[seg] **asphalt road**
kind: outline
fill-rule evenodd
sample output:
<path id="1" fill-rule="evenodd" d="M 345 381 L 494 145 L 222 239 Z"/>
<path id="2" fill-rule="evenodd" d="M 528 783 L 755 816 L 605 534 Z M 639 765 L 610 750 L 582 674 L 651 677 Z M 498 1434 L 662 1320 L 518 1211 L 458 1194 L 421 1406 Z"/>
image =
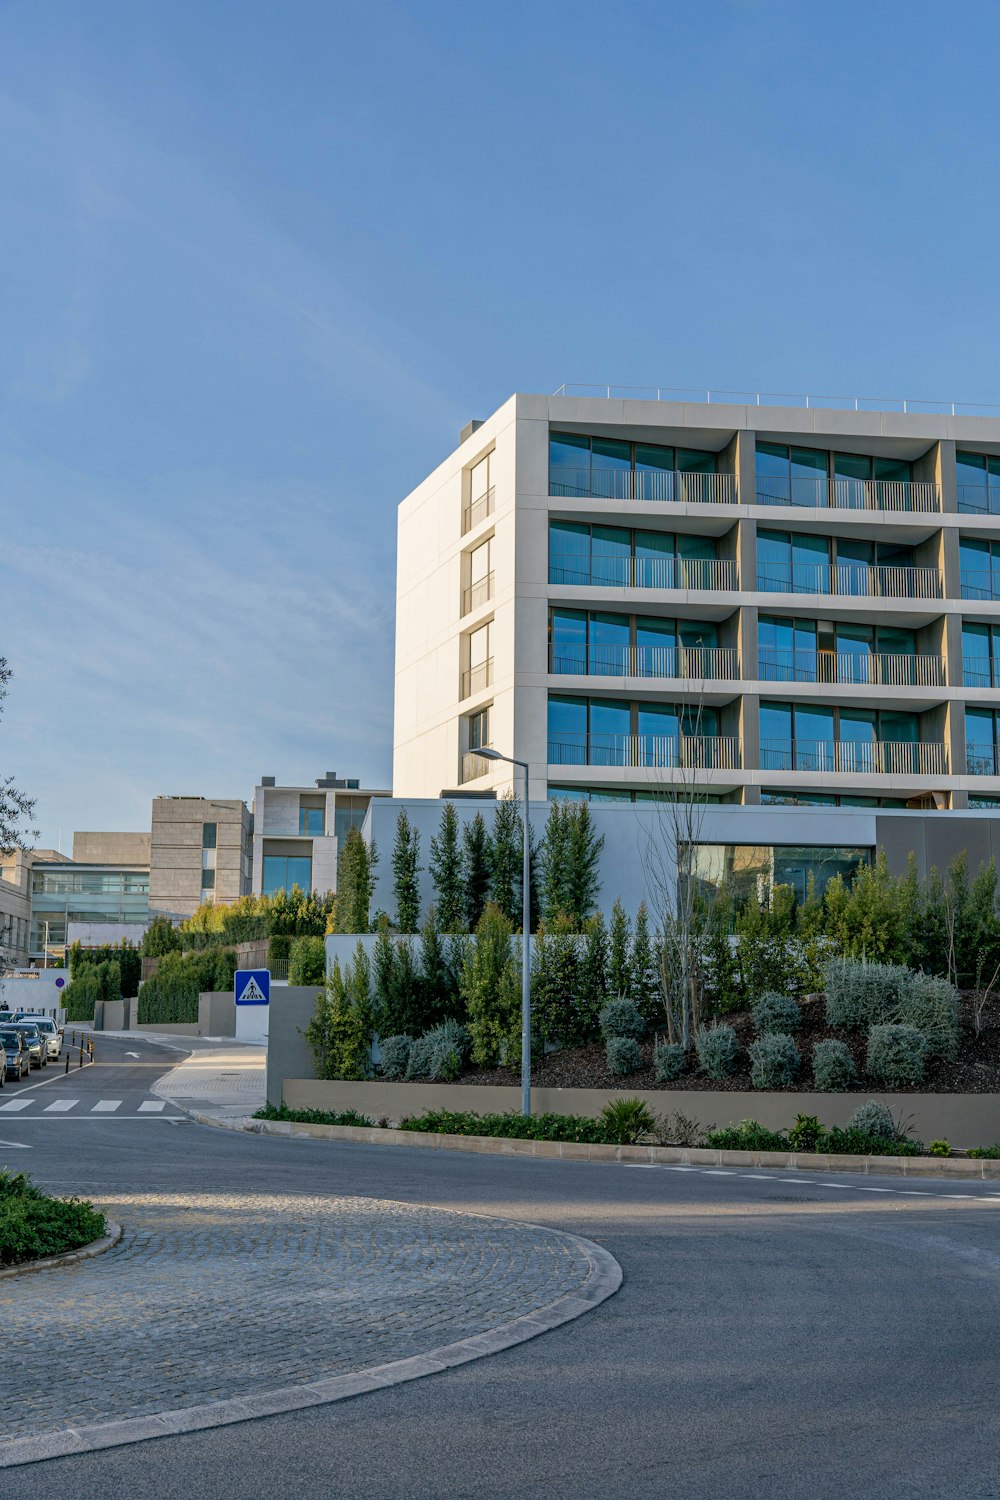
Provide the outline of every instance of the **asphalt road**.
<path id="1" fill-rule="evenodd" d="M 35 1101 L 77 1097 L 71 1112 L 0 1111 L 0 1163 L 25 1168 L 50 1191 L 83 1193 L 171 1190 L 357 1195 L 504 1215 L 571 1230 L 605 1244 L 625 1271 L 618 1295 L 575 1322 L 506 1353 L 436 1376 L 329 1407 L 0 1472 L 0 1496 L 39 1500 L 148 1496 L 155 1500 L 300 1500 L 364 1497 L 404 1500 L 609 1497 L 726 1500 L 748 1497 L 983 1497 L 1000 1495 L 997 1334 L 1000 1305 L 999 1199 L 992 1184 L 920 1183 L 920 1192 L 895 1179 L 691 1172 L 347 1145 L 236 1134 L 138 1110 L 154 1078 L 178 1057 L 149 1042 L 97 1040 L 97 1064 L 63 1077 L 32 1074 Z M 101 1099 L 122 1101 L 114 1114 L 93 1112 Z M 100 1348 L 94 1348 L 94 1379 L 100 1379 Z"/>

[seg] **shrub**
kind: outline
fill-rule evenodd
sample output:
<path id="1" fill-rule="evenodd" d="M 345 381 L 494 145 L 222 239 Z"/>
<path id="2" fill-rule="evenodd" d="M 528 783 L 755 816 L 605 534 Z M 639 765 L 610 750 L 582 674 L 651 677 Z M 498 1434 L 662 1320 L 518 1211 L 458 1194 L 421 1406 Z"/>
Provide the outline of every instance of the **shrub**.
<path id="1" fill-rule="evenodd" d="M 923 1077 L 928 1043 L 922 1033 L 912 1026 L 886 1024 L 873 1026 L 869 1033 L 866 1065 L 869 1076 L 888 1085 L 920 1082 Z"/>
<path id="2" fill-rule="evenodd" d="M 608 1103 L 601 1112 L 599 1122 L 614 1143 L 623 1144 L 634 1144 L 642 1137 L 653 1132 L 656 1126 L 655 1116 L 645 1103 L 638 1099 L 620 1099 Z M 626 1041 L 635 1039 L 619 1038 L 612 1040 Z"/>
<path id="3" fill-rule="evenodd" d="M 288 982 L 290 986 L 305 986 L 324 983 L 326 967 L 325 939 L 317 936 L 303 936 L 291 940 L 288 953 L 289 963 Z M 270 945 L 270 958 L 275 959 L 274 946 L 280 939 L 272 938 Z"/>
<path id="4" fill-rule="evenodd" d="M 921 973 L 913 973 L 890 1018 L 899 1024 L 913 1027 L 920 1031 L 926 1040 L 928 1056 L 954 1057 L 958 1047 L 960 1035 L 960 1012 L 958 991 L 946 979 Z"/>
<path id="5" fill-rule="evenodd" d="M 81 967 L 64 992 L 64 1002 L 67 1020 L 77 1022 L 94 1020 L 95 1006 L 100 997 L 100 981 L 93 966 L 86 965 Z"/>
<path id="6" fill-rule="evenodd" d="M 656 1080 L 660 1082 L 669 1082 L 677 1079 L 683 1074 L 686 1064 L 686 1057 L 683 1047 L 676 1043 L 666 1043 L 656 1048 L 654 1055 L 654 1068 Z"/>
<path id="7" fill-rule="evenodd" d="M 673 1112 L 657 1118 L 653 1133 L 658 1144 L 685 1147 L 698 1147 L 704 1144 L 705 1134 L 699 1122 L 678 1112 Z"/>
<path id="8" fill-rule="evenodd" d="M 950 1143 L 945 1139 L 931 1141 L 929 1148 L 929 1153 L 934 1156 L 941 1157 L 951 1157 L 951 1150 Z"/>
<path id="9" fill-rule="evenodd" d="M 739 1052 L 738 1042 L 735 1030 L 729 1024 L 720 1024 L 709 1028 L 700 1029 L 695 1040 L 695 1046 L 701 1069 L 708 1078 L 715 1080 L 723 1080 L 734 1072 Z"/>
<path id="10" fill-rule="evenodd" d="M 996 1143 L 986 1147 L 969 1149 L 966 1153 L 969 1158 L 984 1159 L 1000 1159 L 1000 1143 Z"/>
<path id="11" fill-rule="evenodd" d="M 826 1012 L 828 1024 L 839 1029 L 856 1030 L 890 1021 L 907 991 L 913 976 L 910 970 L 896 965 L 882 965 L 849 958 L 834 958 L 824 966 L 823 977 L 826 995 Z"/>
<path id="12" fill-rule="evenodd" d="M 414 1039 L 410 1046 L 405 1076 L 407 1080 L 429 1077 L 432 1059 L 432 1044 L 428 1035 Z"/>
<path id="13" fill-rule="evenodd" d="M 707 1132 L 706 1143 L 710 1148 L 724 1150 L 775 1151 L 789 1151 L 789 1139 L 784 1133 L 771 1130 L 754 1120 L 743 1120 L 736 1125 Z"/>
<path id="14" fill-rule="evenodd" d="M 774 991 L 765 991 L 752 1008 L 752 1017 L 755 1030 L 759 1036 L 771 1033 L 791 1033 L 797 1031 L 801 1025 L 801 1009 L 797 1002 L 790 996 Z"/>
<path id="15" fill-rule="evenodd" d="M 408 1035 L 400 1034 L 383 1039 L 380 1044 L 382 1074 L 385 1078 L 398 1080 L 405 1077 L 413 1038 Z"/>
<path id="16" fill-rule="evenodd" d="M 444 1110 L 431 1110 L 418 1117 L 409 1117 L 400 1121 L 398 1129 L 411 1131 L 506 1138 L 582 1142 L 604 1144 L 615 1143 L 609 1139 L 607 1127 L 597 1119 L 581 1116 L 568 1116 L 551 1113 L 528 1116 L 515 1112 L 503 1114 L 482 1114 Z"/>
<path id="17" fill-rule="evenodd" d="M 75 1199 L 64 1200 L 45 1196 L 25 1174 L 0 1170 L 0 1266 L 16 1265 L 80 1248 L 103 1236 L 107 1230 L 105 1216 L 94 1210 L 91 1204 Z"/>
<path id="18" fill-rule="evenodd" d="M 917 1156 L 923 1153 L 920 1142 L 894 1137 L 884 1137 L 869 1135 L 861 1131 L 831 1127 L 824 1140 L 823 1149 L 831 1154 L 894 1156 Z"/>
<path id="19" fill-rule="evenodd" d="M 751 1087 L 758 1089 L 771 1089 L 791 1086 L 794 1082 L 799 1068 L 800 1058 L 793 1039 L 790 1035 L 777 1032 L 765 1033 L 752 1043 L 749 1049 L 751 1064 Z"/>
<path id="20" fill-rule="evenodd" d="M 299 1123 L 324 1124 L 343 1126 L 373 1127 L 375 1122 L 367 1116 L 353 1109 L 337 1112 L 326 1111 L 314 1109 L 293 1109 L 283 1104 L 279 1106 L 266 1105 L 254 1113 L 253 1118 L 272 1121 L 291 1121 Z"/>
<path id="21" fill-rule="evenodd" d="M 820 1149 L 825 1139 L 827 1132 L 817 1116 L 811 1116 L 798 1113 L 794 1124 L 789 1133 L 789 1141 L 793 1151 L 814 1152 Z"/>
<path id="22" fill-rule="evenodd" d="M 856 1072 L 849 1049 L 843 1041 L 830 1039 L 816 1043 L 813 1048 L 813 1072 L 815 1089 L 823 1091 L 840 1091 L 849 1088 L 856 1080 Z"/>
<path id="23" fill-rule="evenodd" d="M 602 1036 L 607 1041 L 616 1038 L 633 1038 L 637 1040 L 644 1034 L 646 1028 L 641 1012 L 633 1002 L 624 998 L 619 998 L 608 1002 L 601 1010 L 599 1017 Z"/>
<path id="24" fill-rule="evenodd" d="M 847 1129 L 875 1138 L 895 1140 L 898 1132 L 890 1110 L 883 1104 L 873 1100 L 869 1100 L 857 1108 L 849 1119 Z"/>
<path id="25" fill-rule="evenodd" d="M 428 1061 L 427 1076 L 434 1081 L 444 1080 L 451 1081 L 459 1078 L 470 1051 L 470 1038 L 468 1030 L 453 1019 L 448 1019 L 430 1030 L 420 1040 L 421 1045 L 426 1044 Z"/>
<path id="26" fill-rule="evenodd" d="M 141 956 L 158 957 L 180 949 L 181 939 L 176 928 L 167 916 L 159 915 L 152 919 L 143 936 L 141 947 Z"/>
<path id="27" fill-rule="evenodd" d="M 624 1075 L 638 1070 L 642 1064 L 642 1056 L 640 1044 L 633 1036 L 611 1036 L 606 1042 L 606 1061 L 610 1072 L 617 1075 Z"/>

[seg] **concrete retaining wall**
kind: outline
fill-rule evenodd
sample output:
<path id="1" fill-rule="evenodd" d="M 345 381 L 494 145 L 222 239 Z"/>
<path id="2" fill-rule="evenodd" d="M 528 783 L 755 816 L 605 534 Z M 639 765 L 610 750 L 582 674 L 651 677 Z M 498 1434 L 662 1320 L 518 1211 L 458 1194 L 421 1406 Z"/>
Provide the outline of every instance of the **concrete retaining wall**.
<path id="1" fill-rule="evenodd" d="M 310 1075 L 314 1072 L 312 1054 L 302 1034 L 315 1013 L 317 998 L 323 991 L 320 986 L 273 986 L 271 992 L 267 1062 L 267 1101 L 275 1105 L 281 1105 L 283 1081 Z"/>
<path id="2" fill-rule="evenodd" d="M 858 1105 L 873 1098 L 885 1103 L 896 1118 L 912 1119 L 913 1132 L 922 1140 L 944 1139 L 962 1149 L 1000 1141 L 1000 1096 L 990 1095 L 762 1092 L 601 1090 L 533 1088 L 533 1111 L 594 1116 L 613 1098 L 641 1098 L 659 1115 L 678 1112 L 702 1126 L 725 1127 L 750 1117 L 773 1129 L 788 1129 L 798 1113 L 817 1115 L 827 1125 L 845 1125 Z M 329 1111 L 358 1110 L 376 1121 L 385 1117 L 394 1122 L 433 1108 L 490 1113 L 516 1110 L 521 1106 L 518 1088 L 451 1084 L 327 1081 L 284 1075 L 279 1097 L 276 1071 L 272 1093 L 272 1059 L 268 1059 L 268 1102 L 295 1108 L 311 1108 Z"/>

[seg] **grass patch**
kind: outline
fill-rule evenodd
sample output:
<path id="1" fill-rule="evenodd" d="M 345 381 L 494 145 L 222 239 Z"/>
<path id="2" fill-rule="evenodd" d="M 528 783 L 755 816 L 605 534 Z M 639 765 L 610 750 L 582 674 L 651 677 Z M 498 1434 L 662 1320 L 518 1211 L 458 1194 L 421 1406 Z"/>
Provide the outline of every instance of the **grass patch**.
<path id="1" fill-rule="evenodd" d="M 270 1121 L 285 1121 L 299 1123 L 341 1126 L 373 1127 L 375 1123 L 371 1118 L 353 1109 L 337 1112 L 309 1109 L 293 1109 L 284 1105 L 278 1106 L 266 1105 L 254 1113 L 253 1118 Z"/>
<path id="2" fill-rule="evenodd" d="M 14 1266 L 78 1249 L 106 1234 L 106 1218 L 88 1203 L 75 1198 L 66 1200 L 45 1196 L 24 1173 L 15 1174 L 0 1169 L 0 1266 Z"/>

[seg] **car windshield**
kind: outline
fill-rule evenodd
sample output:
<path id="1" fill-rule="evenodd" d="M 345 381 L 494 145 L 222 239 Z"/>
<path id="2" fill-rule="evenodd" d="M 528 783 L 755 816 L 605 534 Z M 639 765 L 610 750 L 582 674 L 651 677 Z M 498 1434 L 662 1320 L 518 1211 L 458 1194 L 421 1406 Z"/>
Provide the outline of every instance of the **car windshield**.
<path id="1" fill-rule="evenodd" d="M 18 1032 L 9 1030 L 0 1031 L 0 1042 L 6 1050 L 19 1050 L 21 1045 L 21 1040 Z"/>
<path id="2" fill-rule="evenodd" d="M 36 1018 L 32 1017 L 30 1023 L 34 1025 L 39 1032 L 52 1032 L 56 1030 L 55 1023 L 49 1018 Z"/>
<path id="3" fill-rule="evenodd" d="M 34 1024 L 22 1023 L 15 1028 L 30 1040 L 40 1040 L 40 1035 L 37 1027 Z"/>

